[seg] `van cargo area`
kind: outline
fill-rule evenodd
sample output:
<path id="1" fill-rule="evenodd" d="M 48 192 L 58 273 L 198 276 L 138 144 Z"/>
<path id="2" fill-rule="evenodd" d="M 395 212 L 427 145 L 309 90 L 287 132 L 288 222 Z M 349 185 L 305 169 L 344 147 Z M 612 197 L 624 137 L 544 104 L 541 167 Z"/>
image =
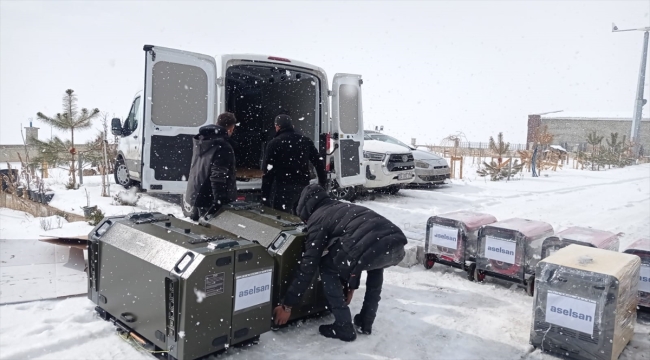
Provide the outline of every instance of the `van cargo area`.
<path id="1" fill-rule="evenodd" d="M 263 173 L 262 169 L 267 143 L 275 136 L 274 119 L 278 114 L 289 114 L 292 118 L 295 129 L 300 133 L 312 139 L 318 147 L 321 108 L 320 79 L 312 73 L 279 67 L 275 65 L 259 65 L 234 65 L 227 68 L 225 84 L 225 110 L 234 113 L 239 123 L 232 137 L 236 145 L 235 151 L 237 162 L 237 175 L 238 181 L 258 183 Z M 245 185 L 240 183 L 237 187 L 251 187 Z"/>

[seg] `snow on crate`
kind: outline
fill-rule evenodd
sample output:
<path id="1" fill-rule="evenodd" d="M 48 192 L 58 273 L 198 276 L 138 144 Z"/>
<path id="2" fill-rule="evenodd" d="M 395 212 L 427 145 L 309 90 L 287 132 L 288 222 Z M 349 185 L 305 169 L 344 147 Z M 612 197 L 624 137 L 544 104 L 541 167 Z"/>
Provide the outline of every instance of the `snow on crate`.
<path id="1" fill-rule="evenodd" d="M 591 228 L 573 226 L 545 239 L 542 246 L 542 258 L 549 256 L 558 250 L 571 244 L 575 244 L 615 251 L 619 251 L 619 240 L 618 235 L 608 231 L 599 230 Z"/>

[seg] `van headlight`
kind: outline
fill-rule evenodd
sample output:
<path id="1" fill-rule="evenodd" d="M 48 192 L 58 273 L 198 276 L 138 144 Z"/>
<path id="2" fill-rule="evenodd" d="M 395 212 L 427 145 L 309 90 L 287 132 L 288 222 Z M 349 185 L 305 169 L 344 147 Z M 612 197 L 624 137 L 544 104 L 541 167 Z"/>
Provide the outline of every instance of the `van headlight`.
<path id="1" fill-rule="evenodd" d="M 384 160 L 386 155 L 382 153 L 377 153 L 373 152 L 363 151 L 363 155 L 365 159 L 367 159 L 371 161 L 382 161 Z"/>
<path id="2" fill-rule="evenodd" d="M 415 164 L 417 168 L 425 168 L 425 169 L 430 167 L 431 166 L 427 163 L 422 161 L 416 161 Z"/>

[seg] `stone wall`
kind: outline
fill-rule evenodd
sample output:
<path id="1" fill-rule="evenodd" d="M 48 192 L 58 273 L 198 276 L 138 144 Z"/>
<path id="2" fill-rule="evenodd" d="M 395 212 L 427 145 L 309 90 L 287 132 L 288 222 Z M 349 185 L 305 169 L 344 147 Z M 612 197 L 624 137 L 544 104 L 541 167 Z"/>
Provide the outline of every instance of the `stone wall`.
<path id="1" fill-rule="evenodd" d="M 631 129 L 631 121 L 613 120 L 587 120 L 565 119 L 542 119 L 542 124 L 548 126 L 548 131 L 555 136 L 554 143 L 559 144 L 567 143 L 571 145 L 586 143 L 587 134 L 594 131 L 608 139 L 611 133 L 618 133 L 620 140 L 624 134 L 629 141 Z M 650 149 L 650 121 L 642 121 L 639 133 L 641 143 L 645 149 Z M 604 140 L 602 144 L 606 144 Z"/>

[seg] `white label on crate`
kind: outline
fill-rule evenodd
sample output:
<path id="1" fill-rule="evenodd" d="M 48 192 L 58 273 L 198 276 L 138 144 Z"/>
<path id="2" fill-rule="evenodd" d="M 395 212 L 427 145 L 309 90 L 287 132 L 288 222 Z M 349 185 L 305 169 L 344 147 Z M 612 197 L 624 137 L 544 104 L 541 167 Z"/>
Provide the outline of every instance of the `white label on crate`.
<path id="1" fill-rule="evenodd" d="M 547 295 L 546 314 L 546 322 L 551 323 L 566 328 L 575 330 L 586 334 L 593 335 L 595 312 L 596 314 L 596 302 L 581 299 L 564 294 L 549 291 Z"/>
<path id="2" fill-rule="evenodd" d="M 458 245 L 458 229 L 456 228 L 441 226 L 437 225 L 433 225 L 430 231 L 430 240 L 433 244 L 444 247 L 456 250 Z"/>
<path id="3" fill-rule="evenodd" d="M 511 264 L 515 264 L 516 242 L 497 238 L 489 236 L 486 236 L 485 249 L 485 257 L 493 260 L 505 262 Z"/>
<path id="4" fill-rule="evenodd" d="M 271 295 L 272 273 L 272 268 L 249 274 L 236 276 L 235 307 L 234 311 L 238 311 L 262 304 L 270 301 Z"/>
<path id="5" fill-rule="evenodd" d="M 640 277 L 639 281 L 638 290 L 641 291 L 650 293 L 650 265 L 645 265 L 645 264 L 640 267 Z"/>

